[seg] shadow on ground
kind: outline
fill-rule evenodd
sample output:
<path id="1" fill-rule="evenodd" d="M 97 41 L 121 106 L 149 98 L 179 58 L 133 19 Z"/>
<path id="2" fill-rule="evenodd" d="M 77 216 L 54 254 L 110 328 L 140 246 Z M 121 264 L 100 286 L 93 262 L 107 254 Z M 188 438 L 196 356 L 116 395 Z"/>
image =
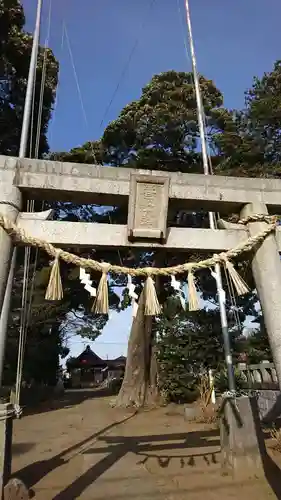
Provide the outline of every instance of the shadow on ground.
<path id="1" fill-rule="evenodd" d="M 178 458 L 181 470 L 187 467 L 196 468 L 198 458 L 203 459 L 207 466 L 217 465 L 220 460 L 219 451 L 213 452 L 214 448 L 219 449 L 220 443 L 219 430 L 208 430 L 182 433 L 136 436 L 105 436 L 104 434 L 136 416 L 137 412 L 107 426 L 80 442 L 66 449 L 50 459 L 36 462 L 16 472 L 16 474 L 30 489 L 44 477 L 62 465 L 72 460 L 74 456 L 79 454 L 90 455 L 103 455 L 98 461 L 55 496 L 52 500 L 68 500 L 72 498 L 79 498 L 82 493 L 110 468 L 129 453 L 134 453 L 138 458 L 137 464 L 147 466 L 150 460 L 154 460 L 161 469 L 169 467 L 172 459 Z M 264 436 L 260 434 L 260 449 L 262 457 L 265 477 L 276 497 L 281 500 L 281 471 L 266 451 L 264 441 Z M 68 391 L 61 400 L 56 402 L 56 408 L 62 408 L 79 404 L 89 398 L 104 396 L 104 391 L 76 390 L 78 391 Z M 92 446 L 92 442 L 95 438 L 99 442 Z M 206 449 L 205 453 L 201 453 L 200 448 Z M 80 450 L 86 445 L 86 449 Z M 194 449 L 198 448 L 198 454 Z M 49 407 L 46 411 L 53 409 Z M 204 488 L 202 484 L 202 495 Z"/>
<path id="2" fill-rule="evenodd" d="M 93 434 L 82 441 L 64 450 L 59 454 L 55 456 L 48 460 L 39 461 L 29 465 L 17 471 L 13 476 L 19 478 L 25 483 L 28 488 L 30 488 L 40 481 L 44 477 L 48 474 L 67 462 L 73 458 L 67 459 L 65 458 L 68 454 L 77 452 L 79 454 L 81 447 L 89 444 L 93 440 L 112 429 L 117 427 L 122 424 L 134 417 L 136 413 L 134 413 L 117 422 L 115 422 L 105 427 L 99 431 Z M 68 498 L 76 498 L 69 496 Z"/>
<path id="3" fill-rule="evenodd" d="M 32 443 L 13 443 L 12 446 L 12 455 L 20 455 L 29 452 L 34 446 L 34 444 Z"/>
<path id="4" fill-rule="evenodd" d="M 276 496 L 276 498 L 281 500 L 281 471 L 280 469 L 267 452 L 265 443 L 267 438 L 269 437 L 268 435 L 262 427 L 259 413 L 258 402 L 257 398 L 250 398 L 252 413 L 255 425 L 257 439 L 260 453 L 262 460 L 263 468 L 265 477 L 269 485 Z M 281 396 L 278 396 L 277 400 L 271 411 L 265 416 L 267 417 L 263 419 L 263 423 L 269 423 L 271 420 L 272 424 L 280 416 L 281 400 Z"/>
<path id="5" fill-rule="evenodd" d="M 265 476 L 266 479 L 273 492 L 275 493 L 277 500 L 281 500 L 281 470 L 268 454 L 266 453 L 263 457 L 263 464 Z"/>
<path id="6" fill-rule="evenodd" d="M 266 440 L 269 436 L 264 429 L 260 433 L 261 425 L 259 415 L 258 407 L 256 399 L 252 399 L 251 405 L 255 423 L 257 436 L 259 448 L 262 459 L 263 466 L 265 477 L 268 483 L 272 490 L 275 494 L 277 499 L 281 500 L 281 471 L 280 469 L 267 452 L 265 444 Z M 280 415 L 280 398 L 278 398 L 277 404 L 273 408 L 267 415 L 263 422 L 265 423 L 274 422 Z"/>
<path id="7" fill-rule="evenodd" d="M 33 406 L 27 407 L 29 406 L 24 407 L 24 415 L 31 415 L 35 414 L 46 413 L 50 411 L 58 410 L 64 408 L 69 408 L 73 406 L 77 406 L 85 401 L 97 398 L 101 398 L 115 395 L 107 389 L 101 389 L 91 388 L 89 389 L 71 389 L 67 390 L 61 395 L 55 396 L 51 399 L 43 402 L 33 407 Z"/>
<path id="8" fill-rule="evenodd" d="M 106 456 L 100 460 L 91 467 L 83 474 L 52 499 L 55 500 L 68 500 L 71 498 L 77 498 L 96 480 L 118 461 L 124 457 L 127 453 L 135 453 L 139 458 L 138 464 L 145 464 L 152 459 L 156 459 L 160 468 L 165 468 L 169 466 L 170 461 L 174 458 L 180 459 L 180 467 L 196 467 L 196 459 L 201 456 L 208 465 L 214 464 L 218 464 L 218 452 L 199 454 L 190 453 L 188 449 L 219 446 L 219 436 L 217 430 L 204 431 L 158 435 L 135 436 L 123 437 L 125 436 L 101 437 L 104 432 L 128 420 L 131 416 L 119 423 L 109 426 L 87 440 L 76 445 L 77 449 L 78 448 L 95 438 L 99 437 L 101 447 L 88 448 L 83 454 L 106 454 Z M 29 488 L 38 482 L 42 477 L 61 465 L 66 462 L 62 457 L 74 448 L 67 450 L 50 460 L 33 464 L 17 472 L 17 476 L 25 482 Z M 165 451 L 165 456 L 159 456 L 158 453 Z M 180 456 L 176 453 L 179 449 L 183 452 Z M 182 441 L 177 443 L 174 441 Z"/>

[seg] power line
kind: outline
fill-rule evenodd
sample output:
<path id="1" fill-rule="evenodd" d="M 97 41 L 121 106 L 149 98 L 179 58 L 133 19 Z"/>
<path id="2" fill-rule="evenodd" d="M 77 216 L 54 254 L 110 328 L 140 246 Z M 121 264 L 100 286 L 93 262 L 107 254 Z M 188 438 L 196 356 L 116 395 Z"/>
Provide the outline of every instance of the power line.
<path id="1" fill-rule="evenodd" d="M 210 168 L 206 135 L 206 125 L 205 116 L 198 72 L 197 71 L 197 66 L 192 31 L 191 20 L 190 15 L 189 0 L 185 0 L 186 19 L 187 23 L 189 42 L 194 80 L 195 92 L 197 105 L 198 123 L 201 142 L 203 166 L 205 175 L 209 175 L 210 171 Z M 215 272 L 213 273 L 216 283 L 220 312 L 222 333 L 224 342 L 225 360 L 227 368 L 229 388 L 230 391 L 235 391 L 235 383 L 233 365 L 228 326 L 225 301 L 225 294 L 223 289 L 220 264 L 218 262 L 215 266 Z M 209 212 L 209 223 L 211 229 L 216 229 L 216 218 L 214 212 Z"/>
<path id="2" fill-rule="evenodd" d="M 140 26 L 139 32 L 130 52 L 127 60 L 124 65 L 117 83 L 112 95 L 106 108 L 100 123 L 100 129 L 101 129 L 108 115 L 110 109 L 119 90 L 123 80 L 129 68 L 134 55 L 138 47 L 140 41 L 140 37 L 146 24 L 147 16 L 150 12 L 157 0 L 150 0 L 147 11 L 143 20 Z"/>
<path id="3" fill-rule="evenodd" d="M 45 88 L 47 68 L 47 53 L 49 44 L 51 28 L 52 10 L 52 0 L 50 0 L 49 5 L 48 20 L 47 33 L 45 41 L 43 60 L 41 81 L 40 92 L 39 105 L 38 110 L 37 131 L 35 149 L 35 158 L 39 158 L 39 151 L 41 132 L 42 117 L 43 113 L 43 108 Z"/>
<path id="4" fill-rule="evenodd" d="M 225 273 L 227 284 L 227 286 L 230 298 L 231 304 L 233 308 L 236 325 L 241 331 L 242 326 L 241 324 L 236 300 L 235 293 L 233 286 L 232 281 L 228 279 L 228 273 Z M 208 162 L 208 167 L 211 175 L 214 174 L 211 155 L 209 142 L 207 139 L 207 126 L 206 117 L 203 105 L 202 106 L 202 115 L 205 137 Z M 182 29 L 183 40 L 186 56 L 188 63 L 193 64 L 189 56 L 189 52 L 186 38 L 185 34 L 185 30 L 183 21 L 181 8 L 180 4 L 180 0 L 177 0 L 179 18 Z M 193 72 L 192 75 L 193 83 L 195 84 Z M 215 218 L 215 228 L 217 228 L 217 222 Z M 216 215 L 219 217 L 219 214 Z"/>
<path id="5" fill-rule="evenodd" d="M 134 43 L 130 52 L 127 60 L 124 65 L 122 70 L 118 81 L 112 95 L 106 108 L 100 123 L 100 130 L 103 125 L 116 96 L 119 90 L 129 68 L 134 55 L 138 47 L 140 41 L 140 37 L 144 28 L 146 23 L 147 17 L 157 0 L 150 0 L 147 11 L 143 20 L 140 26 L 139 33 Z M 63 38 L 65 38 L 69 54 L 79 99 L 84 120 L 87 127 L 90 133 L 89 127 L 89 123 L 79 80 L 73 53 L 71 46 L 70 39 L 68 32 L 67 26 L 65 20 L 63 22 Z M 91 145 L 92 153 L 95 163 L 97 163 L 96 156 L 94 150 L 93 143 L 91 140 Z"/>
<path id="6" fill-rule="evenodd" d="M 101 342 L 93 341 L 89 339 L 82 340 L 78 340 L 70 343 L 73 344 L 71 345 L 85 343 L 99 345 L 126 345 L 129 343 L 127 342 Z"/>
<path id="7" fill-rule="evenodd" d="M 188 62 L 188 63 L 192 64 L 190 59 L 189 54 L 188 45 L 186 37 L 186 31 L 185 26 L 183 21 L 182 12 L 180 4 L 180 0 L 177 0 L 178 14 L 182 32 L 183 40 L 185 51 L 186 58 Z"/>
<path id="8" fill-rule="evenodd" d="M 73 54 L 71 47 L 70 40 L 68 34 L 67 27 L 65 21 L 63 23 L 66 42 L 68 49 L 70 57 L 72 67 L 75 80 L 78 94 L 84 119 L 88 131 L 90 134 L 89 122 L 88 120 L 81 89 L 79 81 Z M 95 163 L 97 164 L 97 161 L 93 145 L 93 141 L 90 141 L 91 146 L 91 150 L 93 157 Z"/>
<path id="9" fill-rule="evenodd" d="M 86 112 L 82 95 L 81 89 L 75 64 L 72 50 L 68 34 L 67 27 L 65 21 L 63 23 L 63 27 L 66 41 L 70 57 L 72 67 L 75 80 L 78 94 L 81 106 L 82 112 L 86 126 L 89 127 L 89 123 L 88 121 Z"/>
<path id="10" fill-rule="evenodd" d="M 53 142 L 53 132 L 57 114 L 58 99 L 60 87 L 60 85 L 61 65 L 59 65 L 58 76 L 58 81 L 57 85 L 56 94 L 53 111 L 52 118 L 49 129 L 50 144 L 51 143 Z M 64 20 L 62 23 L 62 32 L 60 48 L 60 55 L 62 56 L 64 45 L 64 36 L 65 38 L 64 31 Z"/>
<path id="11" fill-rule="evenodd" d="M 36 78 L 36 72 L 40 39 L 40 28 L 42 13 L 42 0 L 38 0 L 37 4 L 36 21 L 33 39 L 29 70 L 27 84 L 23 118 L 19 154 L 19 158 L 24 158 L 26 153 L 30 127 L 30 114 L 32 110 L 33 95 L 34 89 L 34 81 Z M 28 277 L 30 262 L 30 247 L 25 249 L 24 262 L 24 272 L 23 283 L 22 304 L 20 319 L 20 326 L 19 345 L 17 366 L 16 389 L 16 402 L 19 404 L 24 355 L 24 351 L 26 342 L 26 329 L 27 307 Z M 34 208 L 34 202 L 28 200 L 27 207 L 27 212 Z M 12 267 L 9 271 L 12 272 Z"/>

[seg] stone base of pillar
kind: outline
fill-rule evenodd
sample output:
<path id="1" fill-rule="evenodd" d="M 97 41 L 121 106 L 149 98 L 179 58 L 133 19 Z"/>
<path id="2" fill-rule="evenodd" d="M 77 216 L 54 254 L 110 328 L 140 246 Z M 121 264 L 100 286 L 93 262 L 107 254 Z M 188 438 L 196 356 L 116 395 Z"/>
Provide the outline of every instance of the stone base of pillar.
<path id="1" fill-rule="evenodd" d="M 10 479 L 4 488 L 4 495 L 3 500 L 29 500 L 30 496 L 29 491 L 22 481 L 16 478 L 12 478 L 14 479 Z"/>
<path id="2" fill-rule="evenodd" d="M 258 411 L 257 399 L 254 397 L 243 396 L 238 397 L 234 400 L 225 400 L 220 423 L 221 441 L 221 447 L 222 473 L 227 474 L 231 474 L 237 477 L 254 475 L 256 477 L 260 477 L 264 476 L 263 460 L 266 456 L 266 451 Z"/>
<path id="3" fill-rule="evenodd" d="M 12 447 L 12 434 L 13 428 L 14 406 L 10 403 L 0 403 L 0 484 L 1 500 L 3 497 L 3 489 L 6 484 L 9 480 L 11 476 Z"/>

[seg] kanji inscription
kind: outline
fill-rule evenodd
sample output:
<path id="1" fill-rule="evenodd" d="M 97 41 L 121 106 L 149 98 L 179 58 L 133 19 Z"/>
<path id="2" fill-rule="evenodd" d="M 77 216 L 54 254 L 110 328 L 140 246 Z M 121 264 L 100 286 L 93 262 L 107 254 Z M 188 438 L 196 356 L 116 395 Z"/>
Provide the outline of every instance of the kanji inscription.
<path id="1" fill-rule="evenodd" d="M 131 185 L 129 201 L 128 226 L 128 235 L 129 239 L 141 238 L 142 239 L 165 239 L 166 235 L 167 218 L 167 214 L 169 194 L 169 178 L 143 175 L 131 175 Z"/>

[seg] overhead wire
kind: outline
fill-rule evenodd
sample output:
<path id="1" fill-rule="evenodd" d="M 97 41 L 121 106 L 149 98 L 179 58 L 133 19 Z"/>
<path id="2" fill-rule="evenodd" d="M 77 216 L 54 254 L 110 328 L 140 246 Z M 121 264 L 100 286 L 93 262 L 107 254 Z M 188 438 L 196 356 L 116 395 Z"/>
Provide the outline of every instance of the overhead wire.
<path id="1" fill-rule="evenodd" d="M 74 56 L 71 45 L 70 38 L 65 20 L 63 22 L 63 30 L 69 54 L 79 99 L 84 120 L 87 128 L 90 134 L 89 121 L 87 115 L 77 70 Z M 134 43 L 129 55 L 128 59 L 125 64 L 122 70 L 121 74 L 114 91 L 112 96 L 106 108 L 102 119 L 100 123 L 100 128 L 101 128 L 112 104 L 113 103 L 118 91 L 127 72 L 140 40 L 140 33 Z M 91 150 L 95 163 L 98 164 L 94 149 L 93 145 L 93 141 L 91 141 Z M 148 13 L 153 6 L 156 2 L 156 0 L 150 0 L 148 8 Z M 141 30 L 145 27 L 146 16 L 141 25 Z M 121 266 L 122 264 L 122 260 L 121 255 L 119 250 L 118 255 Z M 111 224 L 112 222 L 110 214 L 108 214 L 109 220 Z"/>
<path id="2" fill-rule="evenodd" d="M 78 94 L 81 106 L 83 116 L 86 126 L 89 127 L 89 124 L 85 107 L 79 80 L 74 59 L 72 50 L 68 34 L 68 32 L 65 20 L 64 19 L 63 26 L 64 31 L 65 35 L 65 38 L 69 53 L 72 67 L 75 80 Z"/>
<path id="3" fill-rule="evenodd" d="M 101 129 L 107 117 L 111 107 L 119 90 L 129 68 L 134 55 L 138 47 L 140 40 L 140 36 L 146 24 L 147 16 L 150 12 L 157 0 L 150 0 L 148 7 L 147 12 L 140 26 L 139 33 L 134 43 L 127 59 L 124 65 L 119 78 L 115 87 L 112 95 L 106 107 L 99 125 L 100 129 Z M 78 94 L 85 123 L 89 130 L 89 123 L 85 107 L 79 80 L 69 36 L 67 28 L 65 21 L 64 22 L 64 29 L 66 42 L 67 44 L 71 62 L 75 80 Z M 91 150 L 95 163 L 97 164 L 96 156 L 94 150 L 93 141 L 91 141 Z"/>
<path id="4" fill-rule="evenodd" d="M 100 122 L 100 130 L 104 123 L 116 96 L 119 90 L 129 68 L 134 55 L 138 47 L 140 41 L 140 37 L 146 23 L 147 17 L 157 0 L 150 0 L 146 14 L 142 22 L 141 23 L 138 35 L 133 44 L 132 48 L 126 61 L 124 65 L 119 78 L 115 87 L 112 95 L 106 107 Z M 80 103 L 83 116 L 86 126 L 89 131 L 89 123 L 83 97 L 75 62 L 67 26 L 65 20 L 63 22 L 63 28 L 70 58 L 71 63 Z M 91 141 L 91 150 L 95 163 L 97 163 L 96 155 L 94 151 L 93 141 Z"/>
<path id="5" fill-rule="evenodd" d="M 20 323 L 19 338 L 19 346 L 17 366 L 16 393 L 16 399 L 18 403 L 19 397 L 21 374 L 21 369 L 23 362 L 23 355 L 25 340 L 25 329 L 26 309 L 28 289 L 28 278 L 30 262 L 30 255 L 31 251 L 30 247 L 26 247 L 24 255 L 24 266 L 23 283 L 23 287 L 21 305 Z M 29 156 L 32 157 L 33 147 L 33 134 L 34 128 L 35 106 L 36 77 L 37 72 L 37 68 L 36 68 L 34 81 L 33 85 L 32 106 L 31 111 L 30 134 Z M 27 200 L 27 211 L 29 212 L 34 211 L 34 201 L 30 200 Z M 35 58 L 38 59 L 38 50 Z"/>
<path id="6" fill-rule="evenodd" d="M 42 124 L 43 109 L 45 89 L 46 80 L 47 72 L 47 56 L 49 44 L 51 28 L 52 8 L 52 0 L 50 0 L 48 16 L 47 33 L 44 46 L 44 50 L 43 59 L 41 80 L 37 121 L 36 140 L 34 152 L 34 157 L 36 160 L 39 156 L 39 153 Z M 29 326 L 31 310 L 33 295 L 35 279 L 36 272 L 37 270 L 38 256 L 39 249 L 36 249 L 34 260 L 33 273 L 31 280 L 29 303 L 26 318 L 26 332 Z M 42 212 L 44 209 L 44 201 L 42 201 L 41 208 Z M 34 211 L 34 206 L 35 204 L 33 199 L 32 204 L 32 211 Z"/>
<path id="7" fill-rule="evenodd" d="M 67 28 L 65 20 L 63 22 L 63 28 L 65 36 L 66 43 L 69 53 L 71 63 L 75 81 L 80 103 L 83 116 L 88 132 L 89 130 L 89 123 L 83 98 L 79 80 L 75 62 L 72 49 L 71 46 Z M 91 146 L 91 150 L 93 157 L 95 163 L 97 164 L 97 162 L 96 155 L 94 150 L 93 141 L 90 141 Z"/>
<path id="8" fill-rule="evenodd" d="M 34 264 L 33 275 L 31 281 L 29 306 L 27 308 L 28 296 L 28 279 L 30 267 L 31 248 L 29 247 L 25 251 L 24 264 L 23 289 L 22 297 L 20 337 L 16 388 L 17 386 L 17 395 L 18 399 L 21 382 L 24 352 L 27 332 L 29 324 L 32 299 L 38 256 L 38 249 L 36 252 Z M 48 24 L 43 61 L 39 101 L 37 117 L 37 125 L 34 152 L 34 157 L 38 159 L 39 153 L 43 108 L 47 61 L 47 51 L 49 43 L 51 25 L 52 5 L 52 0 L 50 0 L 49 7 Z M 86 126 L 89 128 L 89 124 L 74 59 L 67 28 L 64 20 L 63 25 L 61 47 L 62 49 L 65 37 L 67 44 L 82 112 Z M 105 110 L 104 115 L 100 123 L 101 128 L 112 105 L 132 60 L 140 40 L 140 34 L 136 39 L 131 50 L 127 61 L 124 66 L 119 79 L 109 102 Z M 35 78 L 33 87 L 32 110 L 30 136 L 30 156 L 32 156 L 33 150 L 33 136 L 35 108 L 36 78 Z M 27 211 L 34 211 L 34 200 L 27 200 Z M 148 10 L 149 12 L 157 0 L 150 0 Z M 93 158 L 97 164 L 96 157 L 92 142 L 91 142 Z M 140 31 L 145 27 L 146 17 L 141 24 Z M 120 262 L 122 262 L 120 252 L 118 251 Z M 57 99 L 56 97 L 55 108 L 57 105 Z"/>
<path id="9" fill-rule="evenodd" d="M 141 23 L 138 35 L 134 43 L 127 59 L 124 65 L 112 95 L 106 108 L 100 123 L 100 129 L 101 129 L 107 117 L 111 107 L 124 79 L 129 68 L 134 55 L 138 47 L 140 41 L 140 37 L 145 27 L 147 18 L 146 16 L 148 15 L 156 2 L 156 0 L 150 0 L 146 14 L 142 22 Z"/>
<path id="10" fill-rule="evenodd" d="M 49 141 L 51 145 L 53 141 L 53 132 L 56 120 L 57 112 L 58 100 L 60 89 L 60 81 L 61 69 L 61 65 L 59 65 L 58 76 L 58 82 L 57 84 L 56 95 L 53 110 L 51 122 L 49 128 L 49 136 L 50 140 Z M 65 39 L 64 30 L 64 21 L 63 19 L 62 26 L 62 33 L 60 47 L 60 55 L 62 56 L 64 45 L 64 37 Z"/>
<path id="11" fill-rule="evenodd" d="M 231 305 L 232 307 L 232 311 L 234 315 L 236 325 L 240 332 L 241 330 L 242 332 L 242 326 L 239 315 L 235 292 L 232 280 L 229 277 L 228 273 L 225 268 L 224 268 L 227 285 L 228 290 L 230 298 Z"/>
<path id="12" fill-rule="evenodd" d="M 52 7 L 52 0 L 50 0 L 49 7 L 48 18 L 47 33 L 44 46 L 41 81 L 39 99 L 39 103 L 37 117 L 37 121 L 36 140 L 34 150 L 34 157 L 36 160 L 39 156 L 39 153 L 42 124 L 43 109 L 45 88 L 47 70 L 47 53 L 49 44 L 51 27 Z M 33 274 L 31 280 L 30 292 L 29 305 L 26 317 L 26 330 L 28 329 L 30 317 L 35 278 L 37 268 L 38 256 L 38 249 L 36 249 L 34 261 L 34 265 Z M 34 211 L 35 202 L 32 199 L 31 204 L 30 211 Z M 42 201 L 41 210 L 45 209 L 44 208 L 44 201 Z M 34 90 L 34 94 L 33 99 L 35 99 L 35 87 Z M 36 84 L 36 79 L 34 83 Z"/>
<path id="13" fill-rule="evenodd" d="M 85 340 L 87 341 L 80 339 L 82 340 L 77 340 L 70 342 L 73 344 L 79 344 L 83 343 L 84 344 L 86 342 L 90 344 L 91 343 L 95 344 L 96 345 L 127 345 L 127 342 L 101 342 L 94 340 Z"/>
<path id="14" fill-rule="evenodd" d="M 35 147 L 35 151 L 34 153 L 36 159 L 39 155 L 39 150 L 41 134 L 41 130 L 43 110 L 44 99 L 47 67 L 49 39 L 50 39 L 51 24 L 52 8 L 52 0 L 50 0 L 48 18 L 47 36 L 46 36 L 44 49 L 41 80 L 40 92 L 38 112 L 37 127 L 36 140 Z"/>
<path id="15" fill-rule="evenodd" d="M 119 90 L 126 75 L 134 56 L 139 44 L 141 36 L 146 24 L 147 19 L 147 15 L 149 14 L 156 3 L 157 0 L 150 0 L 147 10 L 143 19 L 140 25 L 139 31 L 137 36 L 130 51 L 127 59 L 125 62 L 116 85 L 103 114 L 102 118 L 100 122 L 100 131 L 104 124 L 112 105 Z M 121 267 L 123 263 L 120 251 L 117 251 Z M 112 220 L 110 214 L 108 214 L 110 224 L 112 224 Z"/>
<path id="16" fill-rule="evenodd" d="M 24 254 L 24 259 L 23 286 L 21 302 L 20 320 L 19 335 L 19 343 L 17 364 L 16 381 L 16 403 L 19 404 L 20 396 L 20 389 L 22 376 L 22 372 L 24 353 L 24 348 L 26 341 L 26 315 L 27 307 L 28 285 L 28 280 L 30 261 L 31 248 L 26 246 Z M 29 148 L 29 154 L 32 158 L 33 144 L 33 131 L 34 127 L 35 105 L 35 101 L 36 79 L 37 67 L 34 79 L 31 114 Z M 34 201 L 30 200 L 27 200 L 27 211 L 30 212 L 34 211 Z M 37 57 L 38 59 L 38 52 Z"/>
<path id="17" fill-rule="evenodd" d="M 36 249 L 34 263 L 33 275 L 31 281 L 29 299 L 29 306 L 28 303 L 28 279 L 30 270 L 31 248 L 27 246 L 25 250 L 24 263 L 23 288 L 21 307 L 20 323 L 19 336 L 19 347 L 17 364 L 16 387 L 16 403 L 19 404 L 23 369 L 24 355 L 27 337 L 27 333 L 29 324 L 32 301 L 38 257 L 38 249 Z M 40 91 L 39 100 L 39 104 L 37 116 L 37 123 L 35 144 L 34 153 L 34 157 L 38 159 L 41 132 L 42 118 L 45 86 L 46 78 L 47 56 L 47 51 L 49 43 L 51 26 L 52 6 L 52 0 L 50 0 L 49 3 L 48 24 L 44 50 Z M 30 147 L 30 156 L 32 156 L 33 148 L 33 132 L 35 107 L 36 75 L 35 77 L 33 87 L 31 124 Z M 34 212 L 35 203 L 34 200 L 27 200 L 27 212 Z M 43 208 L 44 201 L 42 202 L 42 210 Z M 37 53 L 37 62 L 38 60 L 38 51 Z"/>
<path id="18" fill-rule="evenodd" d="M 34 124 L 35 106 L 35 95 L 36 83 L 36 79 L 35 77 L 33 84 L 33 92 L 32 101 L 31 116 L 30 135 L 29 155 L 30 159 L 32 157 L 33 149 L 33 140 Z M 37 73 L 37 69 L 36 67 L 36 71 Z"/>
<path id="19" fill-rule="evenodd" d="M 236 325 L 239 330 L 242 330 L 242 327 L 239 315 L 235 293 L 235 291 L 231 280 L 229 280 L 227 272 L 225 272 L 227 287 L 233 312 L 234 314 Z M 208 166 L 210 174 L 214 176 L 214 173 L 210 151 L 210 147 L 207 132 L 207 125 L 206 116 L 203 103 L 201 97 L 202 107 L 202 114 L 207 153 L 208 161 Z M 189 64 L 191 64 L 191 60 L 189 56 L 188 42 L 187 43 L 185 30 L 180 3 L 180 0 L 177 0 L 177 5 L 179 18 L 182 31 L 183 41 L 186 57 Z M 217 230 L 217 219 L 220 217 L 218 212 L 214 218 L 214 225 Z M 192 76 L 193 84 L 195 84 L 194 79 L 193 73 L 191 72 Z"/>

